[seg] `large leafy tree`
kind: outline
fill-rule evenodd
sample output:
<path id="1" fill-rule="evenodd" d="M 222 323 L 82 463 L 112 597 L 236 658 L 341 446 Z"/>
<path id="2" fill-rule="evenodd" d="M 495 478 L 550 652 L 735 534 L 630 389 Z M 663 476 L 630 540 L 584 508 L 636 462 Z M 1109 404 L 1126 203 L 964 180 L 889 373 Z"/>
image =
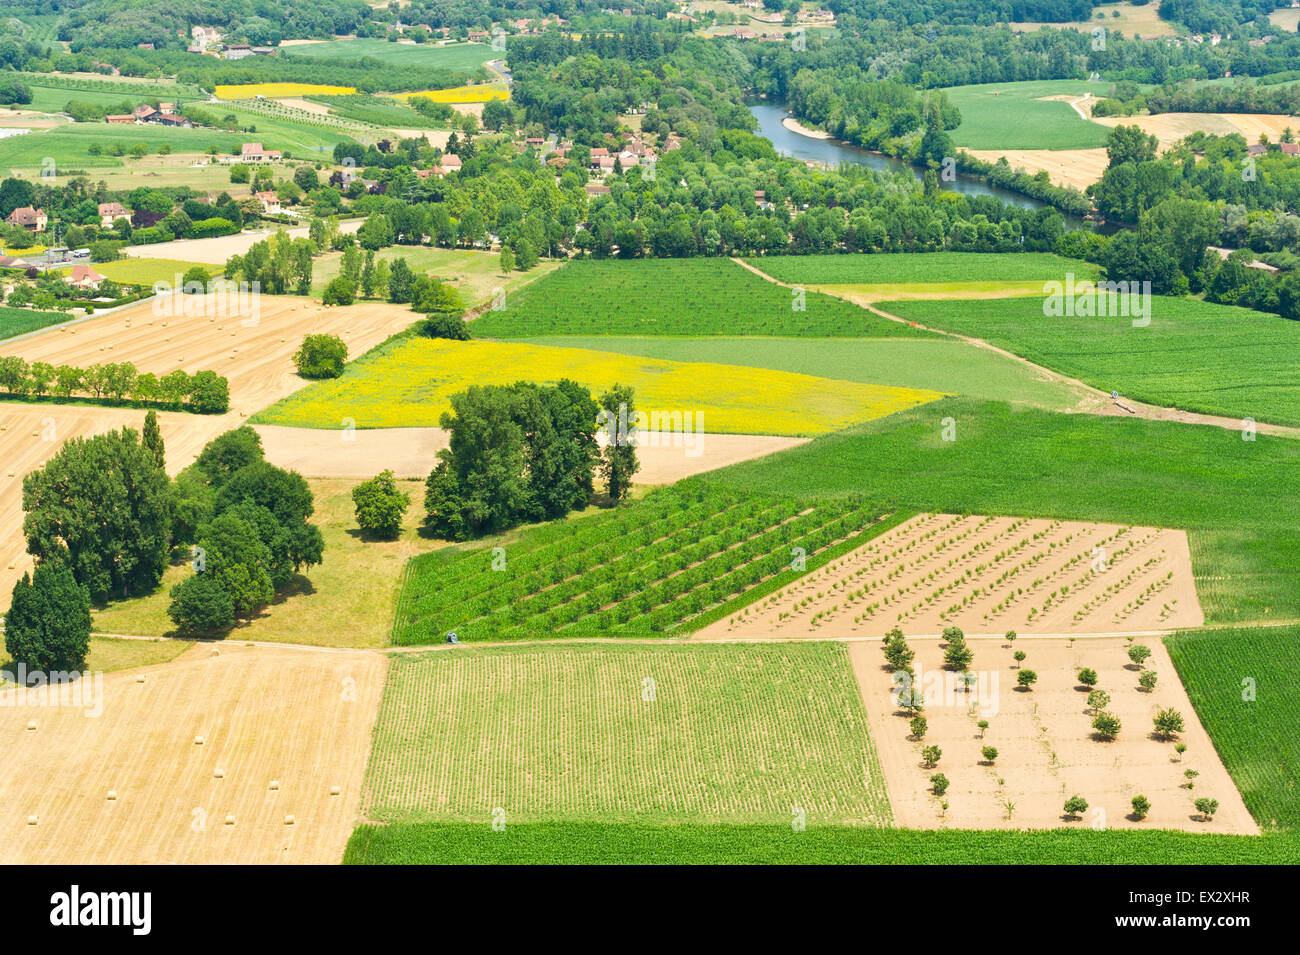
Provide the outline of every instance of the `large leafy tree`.
<path id="1" fill-rule="evenodd" d="M 634 389 L 630 386 L 615 385 L 601 396 L 600 404 L 610 439 L 603 450 L 601 471 L 610 499 L 616 503 L 625 498 L 630 491 L 632 478 L 639 468 L 636 449 Z"/>
<path id="2" fill-rule="evenodd" d="M 5 648 L 15 662 L 24 664 L 28 669 L 46 672 L 79 670 L 83 668 L 88 650 L 91 627 L 90 597 L 85 587 L 79 584 L 66 566 L 40 565 L 31 576 L 27 574 L 14 586 L 10 608 L 5 617 Z"/>
<path id="3" fill-rule="evenodd" d="M 23 481 L 24 530 L 29 551 L 39 563 L 65 565 L 95 600 L 146 593 L 158 585 L 166 565 L 172 500 L 167 475 L 156 459 L 156 452 L 142 443 L 136 430 L 125 429 L 91 437 L 70 439 L 42 470 L 29 473 Z"/>

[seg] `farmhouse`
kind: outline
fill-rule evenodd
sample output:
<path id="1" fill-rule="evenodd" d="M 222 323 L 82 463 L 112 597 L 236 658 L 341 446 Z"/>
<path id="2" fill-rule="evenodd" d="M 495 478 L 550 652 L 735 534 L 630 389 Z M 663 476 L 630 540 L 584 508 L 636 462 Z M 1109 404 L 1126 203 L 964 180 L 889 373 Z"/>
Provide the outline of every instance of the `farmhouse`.
<path id="1" fill-rule="evenodd" d="M 87 264 L 78 264 L 73 266 L 70 275 L 66 281 L 68 285 L 78 289 L 89 290 L 97 289 L 101 283 L 105 280 L 105 276 L 99 273 L 91 266 Z"/>
<path id="2" fill-rule="evenodd" d="M 239 157 L 240 161 L 251 163 L 273 162 L 281 160 L 281 151 L 275 150 L 263 150 L 262 143 L 243 143 Z"/>
<path id="3" fill-rule="evenodd" d="M 116 221 L 123 220 L 129 221 L 131 217 L 131 212 L 118 202 L 109 202 L 97 204 L 102 228 L 111 228 Z"/>
<path id="4" fill-rule="evenodd" d="M 30 206 L 15 208 L 4 221 L 9 225 L 23 228 L 33 232 L 44 231 L 47 225 L 47 216 L 43 209 L 35 209 Z"/>
<path id="5" fill-rule="evenodd" d="M 107 114 L 105 118 L 106 123 L 119 125 L 134 124 L 136 120 L 133 114 Z"/>
<path id="6" fill-rule="evenodd" d="M 274 192 L 268 191 L 254 193 L 254 197 L 261 203 L 263 213 L 267 214 L 276 215 L 280 214 L 282 210 L 280 200 Z"/>

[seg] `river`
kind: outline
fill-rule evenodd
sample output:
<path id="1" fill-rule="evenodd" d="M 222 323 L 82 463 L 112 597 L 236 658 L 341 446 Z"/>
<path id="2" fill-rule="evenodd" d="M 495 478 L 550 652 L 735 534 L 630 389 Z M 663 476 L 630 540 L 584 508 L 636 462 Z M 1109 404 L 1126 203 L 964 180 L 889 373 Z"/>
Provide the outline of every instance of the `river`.
<path id="1" fill-rule="evenodd" d="M 782 122 L 789 114 L 783 105 L 768 103 L 753 103 L 748 107 L 759 123 L 760 133 L 771 141 L 779 154 L 796 159 L 825 163 L 833 167 L 842 163 L 856 164 L 887 172 L 908 171 L 919 181 L 922 177 L 922 170 L 904 161 L 869 151 L 839 140 L 813 138 L 799 134 L 785 127 Z M 1030 209 L 1051 208 L 1048 204 L 1024 195 L 990 185 L 980 178 L 959 173 L 955 182 L 940 181 L 941 188 L 972 196 L 992 196 L 1008 204 Z M 1063 213 L 1066 229 L 1093 228 L 1093 224 L 1080 218 Z"/>

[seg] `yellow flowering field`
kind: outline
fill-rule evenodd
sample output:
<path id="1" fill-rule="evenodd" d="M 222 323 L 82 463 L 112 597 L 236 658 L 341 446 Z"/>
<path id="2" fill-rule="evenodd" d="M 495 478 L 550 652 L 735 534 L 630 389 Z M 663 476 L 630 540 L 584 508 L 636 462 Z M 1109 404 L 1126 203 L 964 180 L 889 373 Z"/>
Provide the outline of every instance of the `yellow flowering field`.
<path id="1" fill-rule="evenodd" d="M 418 337 L 393 341 L 348 366 L 341 378 L 311 384 L 254 417 L 256 423 L 319 428 L 342 428 L 350 420 L 355 428 L 420 427 L 438 426 L 441 414 L 450 410 L 449 397 L 471 385 L 508 384 L 522 379 L 549 384 L 567 376 L 597 393 L 616 383 L 634 386 L 639 411 L 695 413 L 696 427 L 704 432 L 813 437 L 941 398 L 938 392 L 843 381 L 781 371 L 705 362 L 685 362 L 628 356 L 594 350 L 491 341 L 456 341 Z"/>
<path id="2" fill-rule="evenodd" d="M 356 88 L 318 84 L 293 83 L 276 83 L 247 84 L 233 85 L 216 85 L 214 94 L 221 100 L 251 99 L 258 95 L 270 98 L 293 98 L 311 95 L 348 95 L 357 93 Z"/>
<path id="3" fill-rule="evenodd" d="M 438 90 L 431 90 L 394 94 L 397 99 L 408 100 L 414 97 L 427 97 L 437 102 L 455 104 L 485 102 L 510 99 L 508 89 L 502 84 L 481 84 Z"/>

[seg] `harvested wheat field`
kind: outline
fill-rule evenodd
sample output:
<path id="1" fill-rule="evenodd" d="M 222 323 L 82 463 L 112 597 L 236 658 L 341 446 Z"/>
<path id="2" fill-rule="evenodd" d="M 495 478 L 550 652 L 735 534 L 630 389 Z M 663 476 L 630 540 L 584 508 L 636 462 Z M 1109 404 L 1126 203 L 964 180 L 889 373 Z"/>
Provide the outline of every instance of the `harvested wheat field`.
<path id="1" fill-rule="evenodd" d="M 129 360 L 141 371 L 161 375 L 179 368 L 189 371 L 213 370 L 229 379 L 232 411 L 250 414 L 304 386 L 305 382 L 297 376 L 291 359 L 306 334 L 333 333 L 343 338 L 353 358 L 413 323 L 419 317 L 405 307 L 380 303 L 331 308 L 303 297 L 262 295 L 239 301 L 236 295 L 179 296 L 170 294 L 103 317 L 52 327 L 38 335 L 0 345 L 0 355 L 18 355 L 28 360 L 80 366 Z"/>
<path id="2" fill-rule="evenodd" d="M 1173 112 L 1154 115 L 1122 117 L 1092 117 L 1093 121 L 1106 126 L 1137 125 L 1145 132 L 1156 136 L 1162 151 L 1172 144 L 1196 131 L 1221 136 L 1238 133 L 1251 144 L 1257 143 L 1262 133 L 1272 142 L 1279 141 L 1285 129 L 1300 131 L 1300 117 L 1283 114 L 1200 113 L 1182 113 Z"/>
<path id="3" fill-rule="evenodd" d="M 441 428 L 401 428 L 329 431 L 256 424 L 269 462 L 311 477 L 368 478 L 388 467 L 399 478 L 425 479 L 437 463 L 437 452 L 449 446 L 449 433 Z M 772 436 L 701 434 L 683 436 L 681 441 L 690 440 L 691 444 L 640 447 L 636 453 L 641 466 L 634 480 L 640 484 L 662 484 L 806 443 L 807 439 Z M 598 443 L 604 443 L 604 433 L 598 433 Z"/>
<path id="4" fill-rule="evenodd" d="M 1153 650 L 1144 667 L 1158 674 L 1158 685 L 1150 692 L 1138 688 L 1139 667 L 1128 659 L 1129 641 L 1119 636 L 1072 643 L 1064 638 L 1036 638 L 1015 643 L 1039 678 L 1031 690 L 1019 689 L 1011 646 L 999 638 L 969 639 L 977 682 L 970 692 L 955 688 L 955 675 L 943 670 L 942 642 L 932 639 L 910 641 L 927 724 L 923 741 L 911 739 L 908 713 L 900 707 L 878 642 L 854 641 L 849 651 L 868 712 L 870 733 L 877 745 L 897 825 L 908 828 L 1030 829 L 1060 827 L 1144 828 L 1258 834 L 1258 829 L 1199 721 L 1161 641 L 1139 641 Z M 1108 742 L 1094 737 L 1087 688 L 1078 684 L 1077 671 L 1084 667 L 1096 670 L 1098 687 L 1111 696 L 1105 708 L 1122 722 L 1118 737 Z M 1155 737 L 1153 715 L 1166 707 L 1182 714 L 1185 728 L 1176 738 L 1188 746 L 1180 758 L 1174 741 Z M 1220 806 L 1212 821 L 1202 820 L 1193 803 L 1199 797 L 1216 798 Z M 939 772 L 949 780 L 946 812 L 932 790 L 930 777 Z M 1146 820 L 1130 819 L 1132 798 L 1143 794 L 1152 804 Z M 1066 815 L 1063 803 L 1076 794 L 1086 800 L 1089 808 L 1075 819 Z M 934 745 L 942 751 L 936 766 L 924 766 L 921 748 Z M 998 750 L 991 761 L 981 751 L 988 745 Z M 1190 789 L 1184 772 L 1197 772 Z"/>
<path id="5" fill-rule="evenodd" d="M 285 231 L 291 238 L 308 237 L 309 230 L 307 226 L 299 226 L 286 229 L 246 231 L 231 235 L 197 239 L 180 239 L 151 245 L 125 246 L 121 252 L 128 257 L 157 258 L 173 258 L 185 261 L 224 266 L 232 255 L 245 255 L 253 244 L 267 240 L 274 231 Z M 359 218 L 344 221 L 339 224 L 339 232 L 347 234 L 356 233 L 364 219 Z"/>
<path id="6" fill-rule="evenodd" d="M 382 655 L 371 653 L 199 644 L 171 663 L 102 675 L 102 714 L 93 717 L 94 706 L 20 707 L 11 702 L 18 689 L 0 693 L 0 738 L 5 752 L 24 768 L 0 779 L 0 862 L 7 864 L 197 864 L 337 863 L 358 816 L 362 781 L 386 669 Z"/>
<path id="7" fill-rule="evenodd" d="M 1084 190 L 1087 186 L 1100 180 L 1108 164 L 1108 158 L 1105 148 L 1087 149 L 1057 150 L 966 150 L 973 156 L 983 161 L 996 163 L 999 158 L 1005 158 L 1013 170 L 1022 169 L 1032 175 L 1045 170 L 1052 183 L 1059 186 Z"/>
<path id="8" fill-rule="evenodd" d="M 1185 531 L 1046 519 L 924 514 L 912 519 L 746 609 L 701 630 L 695 639 L 882 636 L 896 626 L 911 634 L 935 634 L 955 625 L 970 633 L 1092 634 L 1145 632 L 1203 625 L 1203 615 L 1197 598 Z"/>

